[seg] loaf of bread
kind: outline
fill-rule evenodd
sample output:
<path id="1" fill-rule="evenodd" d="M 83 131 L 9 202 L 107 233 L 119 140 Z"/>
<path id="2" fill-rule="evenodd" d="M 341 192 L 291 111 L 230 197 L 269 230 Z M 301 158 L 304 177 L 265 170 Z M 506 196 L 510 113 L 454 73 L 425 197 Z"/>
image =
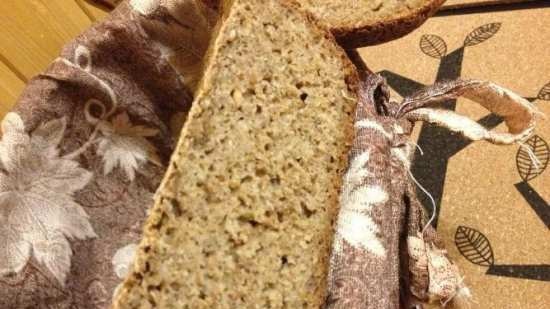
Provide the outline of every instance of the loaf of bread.
<path id="1" fill-rule="evenodd" d="M 355 108 L 357 77 L 352 65 L 330 33 L 317 25 L 314 19 L 300 11 L 295 4 L 279 0 L 235 0 L 225 6 L 222 21 L 208 52 L 208 64 L 166 175 L 157 193 L 131 273 L 115 296 L 114 309 L 144 308 L 212 309 L 255 308 L 318 309 L 324 301 L 333 222 L 336 216 L 341 175 L 347 164 L 346 155 L 352 139 L 352 115 Z"/>
<path id="2" fill-rule="evenodd" d="M 347 48 L 352 48 L 381 43 L 403 36 L 419 26 L 440 7 L 445 0 L 313 0 L 297 0 L 301 8 L 315 16 L 323 25 L 331 30 L 341 45 Z M 175 3 L 182 6 L 192 2 L 201 2 L 212 8 L 218 8 L 221 0 L 131 0 L 136 2 L 165 3 Z M 98 2 L 107 2 L 112 5 L 123 0 L 94 0 Z"/>

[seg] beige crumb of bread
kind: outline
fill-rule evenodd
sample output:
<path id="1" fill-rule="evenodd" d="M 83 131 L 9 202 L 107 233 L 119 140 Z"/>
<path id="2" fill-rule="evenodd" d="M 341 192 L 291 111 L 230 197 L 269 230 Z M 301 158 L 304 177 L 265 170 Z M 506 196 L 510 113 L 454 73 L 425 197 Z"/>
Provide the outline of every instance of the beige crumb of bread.
<path id="1" fill-rule="evenodd" d="M 133 270 L 118 291 L 114 304 L 115 309 L 146 308 L 210 309 L 253 308 L 318 309 L 324 301 L 333 221 L 337 212 L 340 178 L 347 161 L 347 154 L 352 136 L 352 116 L 355 106 L 357 77 L 350 62 L 329 33 L 318 26 L 312 18 L 296 9 L 295 5 L 279 0 L 236 0 L 225 8 L 223 20 L 208 53 L 207 68 L 198 89 L 196 98 L 147 222 Z"/>

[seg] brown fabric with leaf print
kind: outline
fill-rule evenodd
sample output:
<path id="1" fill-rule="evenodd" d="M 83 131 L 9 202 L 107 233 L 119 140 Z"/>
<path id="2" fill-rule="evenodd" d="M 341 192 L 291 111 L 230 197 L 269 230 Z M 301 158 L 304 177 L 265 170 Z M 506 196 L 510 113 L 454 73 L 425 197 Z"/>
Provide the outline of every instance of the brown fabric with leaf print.
<path id="1" fill-rule="evenodd" d="M 343 180 L 339 211 L 331 258 L 325 309 L 409 308 L 430 301 L 438 301 L 444 305 L 449 302 L 466 300 L 471 296 L 457 268 L 449 259 L 435 231 L 425 219 L 424 210 L 416 196 L 415 181 L 410 170 L 414 144 L 408 138 L 414 121 L 426 121 L 443 126 L 472 140 L 486 140 L 495 144 L 520 143 L 532 134 L 535 123 L 535 109 L 532 104 L 514 93 L 490 82 L 475 80 L 458 80 L 433 85 L 398 103 L 390 100 L 386 82 L 380 75 L 366 73 L 367 68 L 352 52 L 348 52 L 362 74 L 355 117 L 355 136 L 349 156 L 349 166 Z M 464 116 L 431 106 L 460 96 L 467 97 L 504 118 L 509 129 L 508 133 L 490 131 Z"/>
<path id="2" fill-rule="evenodd" d="M 168 125 L 175 114 L 190 109 L 191 96 L 180 75 L 162 56 L 155 37 L 148 35 L 142 24 L 163 24 L 162 16 L 156 15 L 157 21 L 148 20 L 124 3 L 105 21 L 88 30 L 66 46 L 45 72 L 31 80 L 14 109 L 2 122 L 3 135 L 0 144 L 0 308 L 108 308 L 115 288 L 128 270 L 147 210 L 152 203 L 152 196 L 160 181 L 174 145 L 173 133 Z"/>

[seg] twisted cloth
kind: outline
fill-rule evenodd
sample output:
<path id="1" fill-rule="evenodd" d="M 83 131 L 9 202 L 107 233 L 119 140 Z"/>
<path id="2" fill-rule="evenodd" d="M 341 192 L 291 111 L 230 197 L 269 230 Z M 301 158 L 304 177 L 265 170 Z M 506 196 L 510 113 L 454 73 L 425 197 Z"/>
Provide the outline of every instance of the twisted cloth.
<path id="1" fill-rule="evenodd" d="M 424 121 L 443 126 L 472 140 L 485 140 L 495 144 L 521 143 L 533 133 L 536 112 L 531 103 L 512 92 L 490 82 L 475 80 L 457 80 L 433 85 L 398 103 L 389 99 L 388 87 L 380 75 L 363 73 L 355 117 L 355 137 L 349 156 L 349 167 L 344 177 L 340 200 L 340 210 L 334 236 L 328 283 L 326 309 L 409 308 L 424 302 L 439 301 L 443 306 L 452 300 L 465 301 L 470 296 L 457 267 L 450 261 L 433 227 L 425 220 L 424 209 L 416 197 L 415 180 L 410 171 L 411 159 L 415 148 L 409 137 L 413 122 Z M 479 104 L 504 119 L 509 131 L 504 133 L 490 131 L 466 117 L 447 110 L 435 108 L 437 104 L 461 96 Z M 359 62 L 358 69 L 365 67 Z"/>

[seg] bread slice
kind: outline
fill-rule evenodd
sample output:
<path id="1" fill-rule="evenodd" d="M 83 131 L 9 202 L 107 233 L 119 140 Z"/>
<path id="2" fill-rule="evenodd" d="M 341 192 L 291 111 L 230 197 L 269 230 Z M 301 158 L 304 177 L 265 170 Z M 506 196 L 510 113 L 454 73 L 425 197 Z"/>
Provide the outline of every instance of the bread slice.
<path id="1" fill-rule="evenodd" d="M 427 18 L 434 14 L 445 0 L 299 0 L 301 5 L 310 12 L 326 26 L 330 28 L 339 43 L 346 48 L 351 49 L 386 42 L 400 37 L 419 27 Z"/>
<path id="2" fill-rule="evenodd" d="M 210 48 L 208 65 L 170 165 L 156 196 L 155 204 L 148 219 L 133 270 L 117 293 L 114 308 L 122 309 L 137 308 L 219 309 L 246 308 L 319 308 L 324 301 L 333 221 L 337 211 L 340 177 L 346 165 L 346 156 L 352 137 L 352 115 L 355 108 L 357 77 L 352 65 L 330 35 L 293 5 L 283 0 L 236 0 L 224 10 L 224 20 Z"/>
<path id="3" fill-rule="evenodd" d="M 297 0 L 302 9 L 312 14 L 326 27 L 331 30 L 341 45 L 347 48 L 354 48 L 381 43 L 398 38 L 410 32 L 418 27 L 430 16 L 435 13 L 445 0 Z M 201 2 L 213 8 L 218 8 L 220 3 L 226 0 L 146 0 L 152 3 L 170 2 L 174 3 Z M 94 0 L 99 2 L 106 1 L 113 5 L 122 0 Z"/>

